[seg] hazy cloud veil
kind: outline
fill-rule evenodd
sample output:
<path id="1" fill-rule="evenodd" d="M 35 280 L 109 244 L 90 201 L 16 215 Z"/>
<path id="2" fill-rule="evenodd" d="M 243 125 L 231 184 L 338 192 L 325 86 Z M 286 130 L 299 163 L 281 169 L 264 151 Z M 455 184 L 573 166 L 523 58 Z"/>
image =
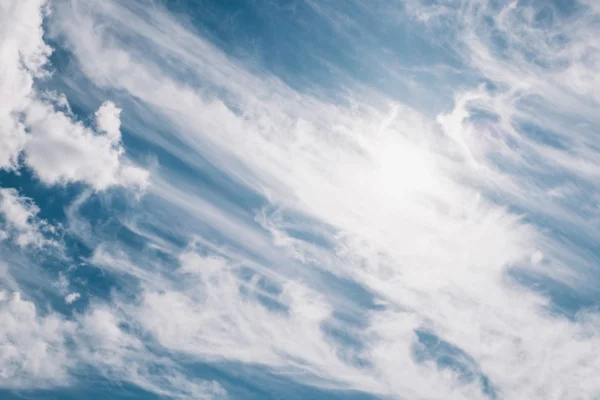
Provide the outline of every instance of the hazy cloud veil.
<path id="1" fill-rule="evenodd" d="M 504 0 L 313 1 L 0 0 L 0 397 L 10 399 L 157 399 L 600 399 L 600 254 L 597 244 L 600 234 L 600 8 L 594 0 Z"/>

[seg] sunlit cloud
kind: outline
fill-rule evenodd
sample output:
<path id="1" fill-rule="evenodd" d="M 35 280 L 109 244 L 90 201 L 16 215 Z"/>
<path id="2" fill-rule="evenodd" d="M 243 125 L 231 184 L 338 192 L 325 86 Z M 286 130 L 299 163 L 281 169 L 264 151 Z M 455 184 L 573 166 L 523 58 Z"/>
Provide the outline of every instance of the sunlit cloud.
<path id="1" fill-rule="evenodd" d="M 254 55 L 240 60 L 223 42 L 159 2 L 58 0 L 10 2 L 3 17 L 24 22 L 1 39 L 5 67 L 0 108 L 0 167 L 12 174 L 28 172 L 46 190 L 74 191 L 64 210 L 64 237 L 60 262 L 45 253 L 46 261 L 64 265 L 53 287 L 58 300 L 33 295 L 30 286 L 15 284 L 1 296 L 0 310 L 11 323 L 0 331 L 6 351 L 0 349 L 0 387 L 27 389 L 27 374 L 37 377 L 37 388 L 70 387 L 96 375 L 169 398 L 251 398 L 232 376 L 253 386 L 273 377 L 341 397 L 353 390 L 376 398 L 455 399 L 496 398 L 558 399 L 599 397 L 600 343 L 597 303 L 598 174 L 597 115 L 598 8 L 588 1 L 569 8 L 544 2 L 426 1 L 360 3 L 306 2 L 282 11 L 327 30 L 345 58 L 363 56 L 355 65 L 389 79 L 389 86 L 411 88 L 412 97 L 389 90 L 366 74 L 347 70 L 338 59 L 323 60 L 322 43 L 313 35 L 297 48 L 298 60 L 311 54 L 333 70 L 344 88 L 315 83 L 302 88 L 303 73 L 278 74 Z M 9 187 L 0 189 L 1 245 L 12 252 L 53 243 L 53 225 L 39 199 Z M 70 60 L 52 73 L 50 42 Z M 389 34 L 408 44 L 404 53 L 393 47 Z M 293 386 L 272 384 L 269 390 L 285 393 Z"/>

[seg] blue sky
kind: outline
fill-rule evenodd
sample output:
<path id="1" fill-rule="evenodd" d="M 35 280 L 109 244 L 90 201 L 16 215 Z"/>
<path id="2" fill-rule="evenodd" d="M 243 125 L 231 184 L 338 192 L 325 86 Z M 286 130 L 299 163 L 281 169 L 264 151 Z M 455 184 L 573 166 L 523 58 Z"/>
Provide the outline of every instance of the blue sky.
<path id="1" fill-rule="evenodd" d="M 600 399 L 599 232 L 600 141 L 599 128 L 600 7 L 593 0 L 565 1 L 408 0 L 404 1 L 272 0 L 268 1 L 150 0 L 1 0 L 0 13 L 0 397 L 11 399 L 484 399 Z"/>

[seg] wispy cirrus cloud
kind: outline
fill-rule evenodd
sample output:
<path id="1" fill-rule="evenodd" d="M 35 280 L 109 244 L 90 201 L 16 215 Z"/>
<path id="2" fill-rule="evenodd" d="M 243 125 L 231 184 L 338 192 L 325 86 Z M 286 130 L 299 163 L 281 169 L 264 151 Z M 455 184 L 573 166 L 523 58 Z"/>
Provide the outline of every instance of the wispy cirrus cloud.
<path id="1" fill-rule="evenodd" d="M 577 251 L 530 219 L 507 208 L 513 204 L 533 216 L 551 212 L 565 223 L 577 223 L 570 210 L 542 193 L 534 169 L 528 172 L 530 179 L 518 179 L 531 154 L 511 143 L 527 138 L 514 132 L 515 108 L 521 104 L 528 82 L 498 79 L 515 73 L 507 60 L 501 69 L 485 63 L 485 42 L 455 31 L 459 55 L 500 87 L 494 91 L 485 87 L 457 95 L 457 108 L 432 120 L 423 113 L 406 105 L 388 106 L 390 99 L 368 97 L 349 106 L 331 104 L 317 96 L 299 93 L 276 79 L 250 73 L 198 35 L 184 29 L 162 10 L 140 11 L 135 4 L 107 3 L 104 8 L 92 9 L 77 1 L 63 8 L 65 20 L 57 25 L 87 76 L 102 87 L 123 90 L 162 115 L 160 119 L 181 142 L 166 144 L 158 132 L 145 136 L 197 169 L 193 159 L 200 155 L 252 192 L 260 193 L 283 213 L 323 222 L 328 246 L 321 247 L 302 239 L 302 222 L 294 225 L 263 215 L 259 227 L 237 215 L 241 210 L 216 206 L 229 222 L 225 225 L 187 206 L 184 211 L 224 234 L 228 242 L 239 243 L 239 237 L 226 228 L 231 222 L 264 238 L 264 225 L 277 234 L 276 248 L 289 258 L 287 269 L 276 269 L 284 283 L 304 261 L 303 285 L 318 287 L 323 298 L 344 296 L 329 282 L 316 281 L 320 268 L 359 283 L 384 304 L 383 310 L 365 308 L 368 329 L 359 334 L 363 364 L 359 366 L 338 354 L 337 361 L 325 361 L 325 349 L 303 367 L 317 376 L 315 366 L 326 365 L 329 378 L 351 376 L 345 369 L 360 371 L 375 382 L 352 380 L 347 387 L 391 395 L 430 398 L 472 398 L 491 395 L 482 383 L 436 361 L 419 362 L 413 350 L 424 345 L 416 332 L 428 330 L 472 356 L 471 377 L 479 374 L 505 396 L 546 397 L 594 393 L 594 360 L 576 350 L 598 345 L 598 337 L 584 335 L 594 328 L 593 318 L 571 321 L 544 312 L 549 300 L 510 280 L 509 268 L 539 269 L 542 264 L 548 277 L 559 279 L 561 270 Z M 244 329 L 206 332 L 207 327 L 234 319 L 227 311 L 197 315 L 198 310 L 212 310 L 203 296 L 233 297 L 242 281 L 227 289 L 213 280 L 212 285 L 201 289 L 199 299 L 177 292 L 140 295 L 140 308 L 130 310 L 166 347 L 210 361 L 215 346 L 203 346 L 220 339 L 229 343 L 221 358 L 250 362 L 233 344 L 268 323 L 281 328 L 274 333 L 283 335 L 285 322 L 257 299 L 254 306 L 265 313 L 259 324 L 243 319 Z M 189 179 L 166 167 L 156 173 L 169 175 L 168 183 L 152 193 L 178 208 L 184 205 L 170 194 L 190 184 Z M 100 29 L 86 31 L 79 21 L 93 27 L 96 18 L 117 32 L 129 32 L 154 51 L 140 55 L 133 44 Z M 161 327 L 197 316 L 204 323 L 189 323 L 189 340 L 175 341 Z M 538 153 L 538 157 L 556 168 L 567 168 L 568 153 Z M 474 3 L 433 11 L 427 19 L 480 9 Z M 295 363 L 283 356 L 291 345 L 281 345 L 276 369 L 284 370 Z M 562 366 L 538 375 L 539 362 L 548 356 Z M 189 75 L 184 79 L 165 60 L 178 58 Z M 268 336 L 269 349 L 279 344 L 272 335 L 260 335 L 251 347 L 260 348 Z M 179 311 L 159 324 L 164 301 Z M 274 261 L 274 253 L 251 246 L 247 249 Z M 186 195 L 204 202 L 208 197 L 185 190 Z M 331 299 L 342 313 L 350 303 Z M 321 338 L 327 349 L 344 346 Z M 586 381 L 585 389 L 574 389 L 575 380 Z M 544 351 L 551 342 L 556 352 L 551 356 Z M 586 173 L 573 164 L 570 172 Z M 318 334 L 323 328 L 321 324 L 312 328 Z M 245 307 L 251 299 L 246 300 L 235 307 Z M 226 341 L 225 332 L 237 338 Z M 350 332 L 356 327 L 341 323 Z M 285 308 L 291 304 L 279 298 Z M 394 374 L 402 369 L 404 378 Z"/>
<path id="2" fill-rule="evenodd" d="M 592 292 L 597 273 L 589 243 L 597 238 L 595 198 L 588 196 L 597 187 L 594 111 L 595 10 L 588 4 L 566 10 L 536 2 L 499 4 L 480 1 L 414 2 L 384 5 L 436 46 L 446 44 L 470 79 L 443 84 L 440 94 L 456 100 L 445 110 L 424 109 L 422 101 L 395 100 L 362 82 L 355 85 L 353 94 L 336 103 L 325 91 L 302 91 L 253 65 L 240 63 L 156 3 L 110 1 L 94 4 L 74 0 L 56 2 L 48 24 L 52 38 L 69 50 L 74 61 L 63 83 L 82 104 L 94 110 L 100 93 L 110 93 L 123 102 L 123 114 L 111 103 L 104 103 L 96 113 L 96 130 L 76 123 L 47 104 L 40 107 L 67 124 L 76 143 L 91 143 L 107 157 L 97 164 L 82 150 L 84 168 L 71 175 L 40 165 L 38 176 L 44 182 L 82 181 L 97 189 L 127 182 L 143 182 L 139 168 L 124 173 L 119 121 L 137 141 L 158 153 L 152 186 L 136 206 L 111 218 L 118 231 L 86 221 L 85 195 L 68 210 L 68 233 L 92 250 L 89 263 L 120 279 L 109 295 L 67 323 L 78 340 L 77 362 L 95 368 L 111 379 L 125 380 L 162 395 L 180 397 L 225 396 L 225 390 L 209 381 L 194 387 L 194 375 L 179 359 L 214 366 L 230 362 L 242 371 L 261 368 L 317 388 L 358 391 L 395 398 L 592 398 L 600 393 L 596 377 L 600 369 L 597 313 L 593 309 L 561 314 L 551 286 L 560 284 L 583 295 Z M 329 15 L 330 3 L 313 4 L 321 20 L 350 43 L 383 8 L 356 5 L 369 19 L 341 6 Z M 351 50 L 358 51 L 381 40 L 382 28 Z M 366 53 L 373 59 L 396 60 L 371 45 Z M 173 372 L 160 379 L 150 371 L 159 364 Z M 395 20 L 380 20 L 393 32 Z M 438 68 L 432 65 L 430 73 L 443 80 Z M 97 194 L 109 203 L 112 194 Z M 464 87 L 474 75 L 479 81 Z"/>

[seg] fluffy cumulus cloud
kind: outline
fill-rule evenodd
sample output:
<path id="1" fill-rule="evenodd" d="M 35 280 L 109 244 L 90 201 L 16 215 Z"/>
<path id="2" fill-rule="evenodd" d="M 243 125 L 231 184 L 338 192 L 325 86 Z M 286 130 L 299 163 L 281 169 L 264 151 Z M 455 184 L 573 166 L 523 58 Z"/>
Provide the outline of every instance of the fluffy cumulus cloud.
<path id="1" fill-rule="evenodd" d="M 21 197 L 15 189 L 0 188 L 0 215 L 2 222 L 0 226 L 2 237 L 6 239 L 12 238 L 19 247 L 34 246 L 40 246 L 53 243 L 45 237 L 45 233 L 52 233 L 56 230 L 44 221 L 36 217 L 40 209 L 29 199 Z"/>
<path id="2" fill-rule="evenodd" d="M 71 182 L 84 182 L 96 189 L 101 190 L 116 185 L 145 187 L 148 177 L 146 171 L 133 166 L 124 164 L 122 158 L 123 148 L 120 142 L 119 121 L 119 111 L 112 102 L 104 103 L 96 114 L 98 128 L 102 133 L 97 133 L 78 122 L 73 122 L 69 116 L 56 110 L 50 105 L 39 102 L 35 102 L 30 105 L 24 120 L 30 130 L 31 134 L 24 148 L 24 161 L 35 173 L 40 180 L 48 184 L 63 184 Z"/>
<path id="3" fill-rule="evenodd" d="M 112 102 L 104 103 L 96 113 L 98 133 L 75 120 L 72 114 L 60 110 L 54 102 L 41 95 L 35 87 L 35 80 L 47 77 L 49 73 L 45 68 L 52 50 L 43 40 L 42 19 L 49 11 L 46 1 L 29 0 L 17 2 L 6 1 L 1 4 L 2 32 L 0 46 L 2 57 L 2 76 L 0 80 L 0 93 L 3 99 L 0 105 L 0 141 L 0 168 L 14 170 L 21 167 L 19 159 L 22 155 L 24 164 L 33 170 L 40 180 L 49 185 L 82 182 L 100 190 L 115 185 L 133 185 L 143 187 L 147 184 L 147 173 L 139 168 L 124 163 L 119 127 L 119 111 Z"/>
<path id="4" fill-rule="evenodd" d="M 150 8 L 145 1 L 54 1 L 51 15 L 43 1 L 2 2 L 0 17 L 22 24 L 0 24 L 4 74 L 0 75 L 0 167 L 8 171 L 29 168 L 44 185 L 83 183 L 92 188 L 66 207 L 65 234 L 91 252 L 78 259 L 118 283 L 86 292 L 91 282 L 67 281 L 71 268 L 59 273 L 60 305 L 78 312 L 64 315 L 31 294 L 1 293 L 0 358 L 0 387 L 27 387 L 27 374 L 43 387 L 75 384 L 81 371 L 129 383 L 162 396 L 178 398 L 252 398 L 239 387 L 251 388 L 270 378 L 268 388 L 283 396 L 296 383 L 342 397 L 349 389 L 393 399 L 592 399 L 600 396 L 600 326 L 597 308 L 599 273 L 592 244 L 598 240 L 598 112 L 599 9 L 589 0 L 570 7 L 539 1 L 486 2 L 481 0 L 381 2 L 350 1 L 340 8 L 329 2 L 306 2 L 293 10 L 322 27 L 296 43 L 295 52 L 319 59 L 324 30 L 334 36 L 342 58 L 356 59 L 360 68 L 386 75 L 390 87 L 412 88 L 415 98 L 398 100 L 362 74 L 352 74 L 332 58 L 322 62 L 355 94 L 345 97 L 327 87 L 300 88 L 253 64 L 243 64 L 158 4 Z M 45 226 L 34 203 L 12 189 L 0 189 L 3 240 L 25 247 L 46 243 Z M 59 79 L 82 106 L 95 108 L 101 93 L 116 93 L 129 108 L 107 100 L 97 109 L 90 124 L 75 117 L 62 96 L 40 93 L 35 83 L 45 76 L 50 50 L 41 36 L 44 17 L 50 37 L 73 58 Z M 111 209 L 112 195 L 100 191 L 113 186 L 146 187 L 147 173 L 127 160 L 121 138 L 121 122 L 141 145 L 157 151 L 167 161 L 157 169 L 144 199 L 122 212 Z M 398 32 L 406 43 L 422 43 L 433 55 L 406 59 L 381 32 Z M 201 365 L 218 371 L 219 382 L 202 376 Z M 92 219 L 85 204 L 100 198 Z M 285 386 L 273 381 L 273 375 L 286 377 Z M 448 100 L 442 105 L 428 101 L 437 97 Z"/>
<path id="5" fill-rule="evenodd" d="M 22 299 L 18 292 L 10 294 L 3 291 L 0 294 L 0 313 L 3 323 L 0 333 L 0 386 L 14 388 L 50 387 L 67 384 L 69 380 L 68 368 L 72 366 L 73 361 L 69 354 L 67 343 L 69 335 L 73 332 L 74 324 L 68 322 L 56 314 L 40 315 L 36 307 L 32 302 Z"/>

